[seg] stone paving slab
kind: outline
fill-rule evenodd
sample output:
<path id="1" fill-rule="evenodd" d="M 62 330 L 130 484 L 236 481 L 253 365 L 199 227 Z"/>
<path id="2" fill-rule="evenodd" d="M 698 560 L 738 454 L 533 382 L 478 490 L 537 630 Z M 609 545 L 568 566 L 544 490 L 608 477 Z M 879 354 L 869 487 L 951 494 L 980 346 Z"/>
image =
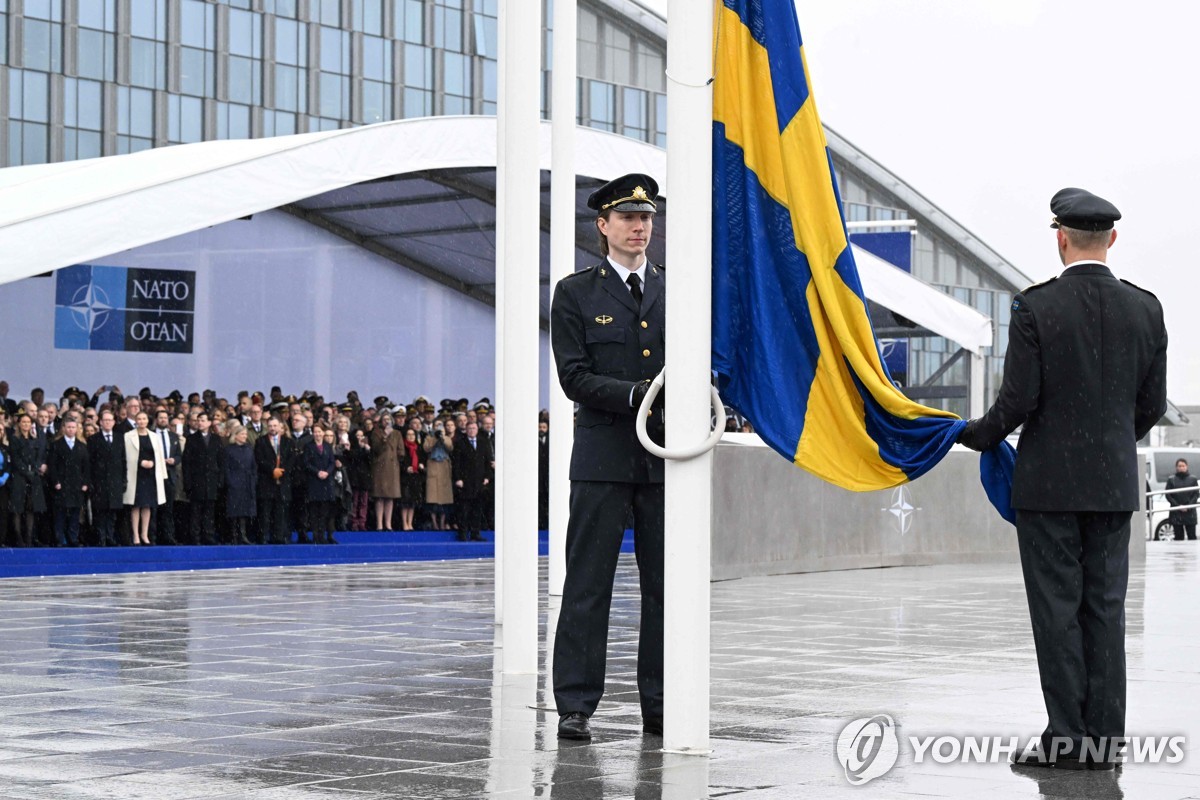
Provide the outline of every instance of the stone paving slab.
<path id="1" fill-rule="evenodd" d="M 1137 798 L 1200 799 L 1200 760 L 1192 755 L 1200 733 L 1200 547 L 1185 543 L 1150 543 L 1145 564 L 1133 567 L 1128 604 L 1129 733 L 1186 736 L 1183 763 L 1130 765 L 1116 774 L 1011 769 L 1006 763 L 916 763 L 906 736 L 1031 736 L 1044 727 L 1044 717 L 1019 567 L 1013 564 L 891 568 L 746 579 L 713 583 L 711 757 L 662 753 L 660 739 L 641 736 L 635 678 L 637 583 L 633 559 L 623 556 L 613 610 L 608 693 L 595 718 L 592 743 L 558 743 L 543 676 L 507 678 L 498 673 L 490 560 L 15 579 L 0 584 L 0 798 L 7 800 L 234 800 L 345 800 L 536 797 L 575 800 L 723 797 L 750 800 L 808 797 Z M 902 740 L 897 765 L 861 788 L 850 785 L 835 754 L 837 737 L 849 721 L 881 714 L 895 719 Z M 542 602 L 543 659 L 556 610 Z"/>

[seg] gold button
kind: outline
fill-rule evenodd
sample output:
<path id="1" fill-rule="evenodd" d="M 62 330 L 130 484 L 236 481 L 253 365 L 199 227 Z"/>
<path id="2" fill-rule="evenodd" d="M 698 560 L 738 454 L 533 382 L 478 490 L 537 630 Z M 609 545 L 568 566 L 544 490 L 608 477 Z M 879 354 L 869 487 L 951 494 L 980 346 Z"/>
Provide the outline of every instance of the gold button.
<path id="1" fill-rule="evenodd" d="M 642 353 L 644 357 L 649 357 L 651 353 L 649 349 L 645 349 Z"/>
<path id="2" fill-rule="evenodd" d="M 645 321 L 640 322 L 642 328 L 644 329 L 648 328 L 648 323 Z"/>
<path id="3" fill-rule="evenodd" d="M 653 413 L 652 409 L 651 409 L 647 411 L 647 416 L 649 417 L 653 415 Z"/>

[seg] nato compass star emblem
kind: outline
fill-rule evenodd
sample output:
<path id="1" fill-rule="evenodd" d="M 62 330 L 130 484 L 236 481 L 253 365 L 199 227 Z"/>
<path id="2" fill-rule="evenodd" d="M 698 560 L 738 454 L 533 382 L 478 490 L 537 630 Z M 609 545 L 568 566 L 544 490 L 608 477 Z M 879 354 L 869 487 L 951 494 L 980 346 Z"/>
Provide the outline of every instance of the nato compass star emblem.
<path id="1" fill-rule="evenodd" d="M 93 283 L 89 283 L 77 290 L 69 306 L 74 322 L 79 327 L 90 335 L 104 327 L 114 309 L 104 291 Z"/>
<path id="2" fill-rule="evenodd" d="M 914 506 L 907 486 L 900 486 L 893 491 L 891 505 L 880 510 L 891 514 L 894 518 L 898 532 L 902 535 L 906 534 L 911 528 L 915 514 L 922 508 Z"/>

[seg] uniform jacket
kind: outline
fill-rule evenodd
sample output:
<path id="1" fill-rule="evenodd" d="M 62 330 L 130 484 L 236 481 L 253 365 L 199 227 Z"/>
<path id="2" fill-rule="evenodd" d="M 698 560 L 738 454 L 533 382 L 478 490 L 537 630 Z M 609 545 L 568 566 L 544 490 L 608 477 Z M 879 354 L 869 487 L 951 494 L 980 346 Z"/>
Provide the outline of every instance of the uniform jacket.
<path id="1" fill-rule="evenodd" d="M 636 383 L 656 377 L 664 364 L 665 326 L 665 268 L 648 263 L 640 312 L 625 282 L 607 261 L 558 281 L 551 307 L 551 343 L 560 382 L 566 396 L 578 404 L 570 472 L 570 480 L 640 483 L 663 481 L 663 461 L 645 451 L 635 433 L 635 410 L 630 407 L 630 393 Z M 661 410 L 654 410 L 646 426 L 653 440 L 662 445 L 664 429 Z"/>
<path id="2" fill-rule="evenodd" d="M 1066 269 L 1059 277 L 1014 295 L 1003 382 L 994 406 L 981 418 L 970 422 L 959 440 L 977 449 L 989 449 L 1023 423 L 1014 473 L 1012 508 L 1039 511 L 1134 511 L 1140 507 L 1143 484 L 1135 445 L 1166 412 L 1166 334 L 1161 306 L 1155 295 L 1117 278 L 1100 262 L 1083 262 Z"/>
<path id="3" fill-rule="evenodd" d="M 82 438 L 75 438 L 74 447 L 69 447 L 65 437 L 53 441 L 50 448 L 49 471 L 51 487 L 61 485 L 60 489 L 54 489 L 56 507 L 81 508 L 88 497 L 83 487 L 90 487 L 90 468 L 87 448 Z"/>
<path id="4" fill-rule="evenodd" d="M 91 484 L 89 490 L 93 510 L 120 510 L 123 505 L 123 498 L 127 481 L 124 439 L 113 430 L 112 443 L 108 443 L 102 431 L 93 435 L 87 443 L 90 465 Z"/>
<path id="5" fill-rule="evenodd" d="M 203 434 L 198 432 L 189 436 L 183 455 L 183 472 L 186 491 L 190 502 L 206 501 L 215 502 L 221 485 L 222 475 L 220 452 L 223 445 L 219 437 L 210 431 L 206 442 Z"/>
<path id="6" fill-rule="evenodd" d="M 469 438 L 464 436 L 461 442 L 456 442 L 452 457 L 452 476 L 455 483 L 461 480 L 464 485 L 456 490 L 460 499 L 476 499 L 485 492 L 484 480 L 489 478 L 490 464 L 494 457 L 490 442 L 485 436 L 481 435 L 476 438 L 476 447 L 472 448 Z"/>
<path id="7" fill-rule="evenodd" d="M 220 449 L 222 469 L 222 479 L 226 489 L 225 498 L 225 515 L 231 518 L 252 517 L 257 515 L 256 485 L 257 481 L 256 455 L 253 447 L 248 443 L 244 445 L 229 445 Z"/>
<path id="8" fill-rule="evenodd" d="M 136 428 L 123 433 L 126 470 L 126 481 L 123 499 L 125 505 L 133 505 L 136 500 L 137 477 L 140 458 L 140 440 Z M 160 440 L 152 432 L 148 433 L 154 453 L 156 486 L 157 506 L 166 503 L 165 485 L 167 478 L 167 470 Z M 114 433 L 120 430 L 115 428 Z"/>
<path id="9" fill-rule="evenodd" d="M 278 459 L 269 434 L 264 434 L 255 442 L 254 451 L 258 474 L 257 493 L 258 499 L 267 499 L 291 501 L 291 490 L 294 440 L 284 435 L 280 434 Z M 274 479 L 274 470 L 277 465 L 286 470 L 278 482 Z"/>

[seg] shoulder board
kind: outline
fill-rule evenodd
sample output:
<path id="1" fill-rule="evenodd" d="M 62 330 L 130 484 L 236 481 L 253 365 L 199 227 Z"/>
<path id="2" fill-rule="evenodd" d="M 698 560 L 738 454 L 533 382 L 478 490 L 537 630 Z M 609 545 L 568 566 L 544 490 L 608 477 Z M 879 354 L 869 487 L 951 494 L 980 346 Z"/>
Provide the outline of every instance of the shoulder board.
<path id="1" fill-rule="evenodd" d="M 572 273 L 562 278 L 561 280 L 567 280 L 591 273 L 597 268 L 593 265 Z"/>
<path id="2" fill-rule="evenodd" d="M 1021 294 L 1025 294 L 1042 287 L 1048 285 L 1056 280 L 1058 276 L 1054 276 L 1044 281 L 1033 284 L 1021 291 Z"/>
<path id="3" fill-rule="evenodd" d="M 666 271 L 665 270 L 665 265 L 659 264 L 650 264 L 653 266 L 657 267 L 657 269 Z"/>
<path id="4" fill-rule="evenodd" d="M 1137 290 L 1156 298 L 1157 299 L 1156 295 L 1152 292 L 1129 281 L 1122 278 L 1121 282 Z"/>

